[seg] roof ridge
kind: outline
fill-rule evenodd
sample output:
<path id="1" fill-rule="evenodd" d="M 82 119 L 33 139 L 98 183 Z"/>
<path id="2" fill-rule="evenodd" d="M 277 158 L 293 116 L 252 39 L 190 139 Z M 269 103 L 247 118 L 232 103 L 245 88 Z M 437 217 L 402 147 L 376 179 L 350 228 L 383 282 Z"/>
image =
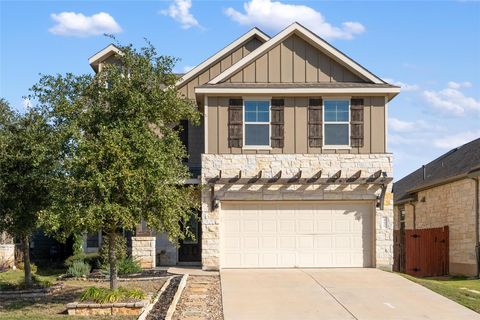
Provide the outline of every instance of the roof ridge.
<path id="1" fill-rule="evenodd" d="M 267 51 L 267 50 L 292 34 L 298 32 L 306 37 L 316 45 L 326 51 L 328 55 L 334 56 L 339 63 L 342 64 L 351 69 L 362 77 L 369 80 L 373 83 L 379 84 L 386 82 L 371 72 L 347 55 L 313 32 L 297 22 L 294 22 L 271 38 L 255 50 L 250 53 L 209 81 L 210 84 L 216 84 L 226 79 L 255 59 Z"/>

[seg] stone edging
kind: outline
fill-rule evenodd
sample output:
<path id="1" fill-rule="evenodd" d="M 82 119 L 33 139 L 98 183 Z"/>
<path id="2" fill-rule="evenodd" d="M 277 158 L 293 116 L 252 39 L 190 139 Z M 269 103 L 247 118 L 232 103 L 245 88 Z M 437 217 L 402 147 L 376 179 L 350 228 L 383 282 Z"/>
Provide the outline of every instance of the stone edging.
<path id="1" fill-rule="evenodd" d="M 156 304 L 163 293 L 169 285 L 171 280 L 174 276 L 170 276 L 167 280 L 162 286 L 158 293 L 153 301 L 152 301 L 146 306 L 144 308 L 142 312 L 137 319 L 138 320 L 145 320 L 149 314 L 155 304 Z"/>
<path id="2" fill-rule="evenodd" d="M 127 302 L 123 303 L 121 302 L 100 304 L 98 303 L 82 303 L 78 302 L 68 303 L 66 306 L 67 313 L 70 315 L 92 316 L 97 315 L 136 315 L 142 311 L 149 303 L 151 296 L 149 295 L 146 299 L 141 301 L 135 302 Z"/>
<path id="3" fill-rule="evenodd" d="M 135 278 L 117 278 L 118 283 L 119 282 L 138 281 L 150 281 L 162 279 L 168 276 L 166 275 L 164 276 L 153 277 Z M 107 278 L 103 279 L 104 278 L 93 279 L 95 278 L 88 278 L 84 279 L 80 278 L 77 280 L 82 280 L 90 282 L 100 282 L 111 281 Z"/>
<path id="4" fill-rule="evenodd" d="M 168 309 L 165 318 L 165 320 L 171 320 L 173 316 L 176 309 L 176 307 L 183 291 L 186 285 L 189 274 L 184 274 L 186 275 L 183 275 L 182 279 L 177 289 L 177 291 L 173 299 L 173 300 Z"/>
<path id="5" fill-rule="evenodd" d="M 0 291 L 0 297 L 5 298 L 19 298 L 38 297 L 50 295 L 59 292 L 64 286 L 65 285 L 61 282 L 46 288 L 31 289 L 25 290 Z"/>

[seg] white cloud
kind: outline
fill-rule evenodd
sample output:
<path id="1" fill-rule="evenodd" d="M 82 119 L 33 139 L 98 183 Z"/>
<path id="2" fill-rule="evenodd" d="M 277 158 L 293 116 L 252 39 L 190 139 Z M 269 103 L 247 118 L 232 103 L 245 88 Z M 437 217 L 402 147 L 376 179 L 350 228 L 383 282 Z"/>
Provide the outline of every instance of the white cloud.
<path id="1" fill-rule="evenodd" d="M 226 15 L 235 21 L 242 25 L 256 26 L 274 31 L 278 31 L 296 21 L 308 28 L 322 37 L 330 39 L 351 39 L 355 36 L 364 32 L 365 28 L 361 23 L 348 21 L 343 23 L 339 27 L 333 26 L 325 20 L 324 16 L 319 12 L 310 7 L 304 5 L 290 4 L 286 4 L 278 1 L 266 0 L 250 0 L 250 2 L 245 2 L 243 6 L 245 11 L 244 13 L 238 11 L 230 7 L 225 10 Z"/>
<path id="2" fill-rule="evenodd" d="M 433 142 L 434 146 L 439 148 L 450 149 L 460 146 L 466 143 L 475 139 L 480 138 L 480 130 L 475 130 L 471 131 L 466 131 L 436 139 Z"/>
<path id="3" fill-rule="evenodd" d="M 68 12 L 62 12 L 58 14 L 52 12 L 51 17 L 57 24 L 50 28 L 49 32 L 56 35 L 65 36 L 69 36 L 84 37 L 100 35 L 107 33 L 113 34 L 121 32 L 122 30 L 120 26 L 110 14 L 104 12 L 100 12 L 91 16 L 86 16 L 82 13 Z"/>
<path id="4" fill-rule="evenodd" d="M 463 87 L 464 88 L 468 88 L 472 87 L 472 84 L 470 82 L 466 81 L 462 83 L 454 82 L 455 81 L 451 81 L 449 82 L 448 82 L 447 86 L 452 89 L 459 89 Z"/>
<path id="5" fill-rule="evenodd" d="M 446 88 L 439 91 L 433 91 L 425 90 L 423 93 L 424 98 L 434 107 L 444 113 L 456 116 L 464 116 L 467 112 L 472 111 L 480 115 L 480 101 L 475 99 L 476 98 L 466 96 L 460 89 L 467 88 L 473 85 L 469 82 L 458 83 L 456 82 L 449 82 Z"/>
<path id="6" fill-rule="evenodd" d="M 391 130 L 397 132 L 411 132 L 428 129 L 434 129 L 433 127 L 429 125 L 424 121 L 423 120 L 409 121 L 400 120 L 400 119 L 392 117 L 388 119 L 388 124 Z"/>
<path id="7" fill-rule="evenodd" d="M 383 78 L 385 81 L 396 86 L 397 86 L 401 87 L 402 91 L 416 91 L 420 88 L 418 85 L 414 84 L 410 84 L 399 81 L 395 81 L 394 79 L 388 78 Z"/>
<path id="8" fill-rule="evenodd" d="M 174 0 L 172 4 L 170 5 L 168 9 L 161 11 L 161 14 L 168 16 L 180 23 L 182 29 L 187 29 L 193 27 L 197 27 L 201 28 L 201 26 L 195 17 L 190 13 L 190 9 L 192 6 L 191 0 Z"/>

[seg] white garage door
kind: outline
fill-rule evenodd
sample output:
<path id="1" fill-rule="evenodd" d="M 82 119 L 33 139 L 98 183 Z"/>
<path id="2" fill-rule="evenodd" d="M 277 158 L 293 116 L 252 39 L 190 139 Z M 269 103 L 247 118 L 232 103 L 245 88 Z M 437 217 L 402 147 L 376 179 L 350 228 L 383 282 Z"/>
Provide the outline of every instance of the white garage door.
<path id="1" fill-rule="evenodd" d="M 233 203 L 223 202 L 221 213 L 221 236 L 220 240 L 221 254 L 221 268 L 246 267 L 371 267 L 372 243 L 372 204 L 364 203 L 328 203 L 324 202 L 298 203 L 284 202 L 273 203 L 257 202 Z"/>

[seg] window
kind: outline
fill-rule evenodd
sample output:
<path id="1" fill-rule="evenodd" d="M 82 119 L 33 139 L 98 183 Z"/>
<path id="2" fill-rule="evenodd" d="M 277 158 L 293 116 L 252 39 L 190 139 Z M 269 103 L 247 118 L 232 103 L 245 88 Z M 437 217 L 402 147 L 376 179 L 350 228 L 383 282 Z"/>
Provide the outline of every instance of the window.
<path id="1" fill-rule="evenodd" d="M 270 146 L 270 105 L 269 101 L 261 101 L 245 101 L 244 106 L 244 139 L 244 145 L 248 147 L 266 147 Z"/>
<path id="2" fill-rule="evenodd" d="M 324 146 L 350 146 L 350 127 L 349 123 L 350 119 L 349 104 L 349 100 L 324 100 Z"/>
<path id="3" fill-rule="evenodd" d="M 99 232 L 95 232 L 91 233 L 88 233 L 87 235 L 86 244 L 88 248 L 98 248 L 99 246 L 100 239 L 99 234 Z"/>

